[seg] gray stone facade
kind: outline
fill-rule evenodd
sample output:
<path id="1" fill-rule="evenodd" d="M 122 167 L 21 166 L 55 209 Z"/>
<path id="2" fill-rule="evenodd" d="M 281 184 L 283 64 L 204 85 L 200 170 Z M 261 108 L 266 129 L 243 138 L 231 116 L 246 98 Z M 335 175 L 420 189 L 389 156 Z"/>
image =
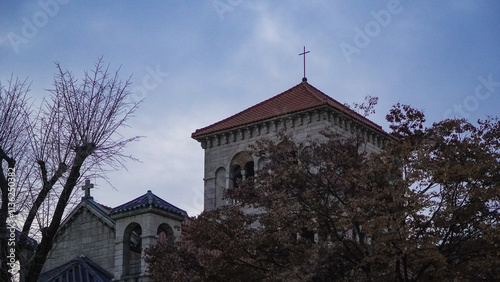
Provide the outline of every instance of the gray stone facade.
<path id="1" fill-rule="evenodd" d="M 54 270 L 83 255 L 85 259 L 89 259 L 108 273 L 110 277 L 114 277 L 112 281 L 129 282 L 148 282 L 152 281 L 146 270 L 147 266 L 143 258 L 145 249 L 155 244 L 160 240 L 176 240 L 180 235 L 180 227 L 182 223 L 188 216 L 185 211 L 170 204 L 149 191 L 144 195 L 113 209 L 105 207 L 95 202 L 87 190 L 87 195 L 83 197 L 81 202 L 68 216 L 61 225 L 49 257 L 45 264 L 42 273 L 54 273 L 55 277 L 49 277 L 52 275 L 41 275 L 46 279 L 63 279 L 67 273 L 62 273 Z M 66 268 L 71 272 L 71 268 Z"/>
<path id="2" fill-rule="evenodd" d="M 114 222 L 108 219 L 104 216 L 108 211 L 97 203 L 89 199 L 84 199 L 76 208 L 62 225 L 43 271 L 51 269 L 67 262 L 82 254 L 91 259 L 107 271 L 112 273 L 114 269 L 114 259 L 115 253 L 114 249 L 115 235 L 115 231 Z"/>
<path id="3" fill-rule="evenodd" d="M 334 116 L 325 109 L 282 117 L 264 123 L 220 133 L 210 138 L 204 146 L 205 156 L 204 179 L 204 209 L 209 210 L 228 203 L 222 199 L 222 194 L 225 189 L 233 188 L 235 175 L 234 170 L 235 165 L 244 168 L 249 163 L 253 165 L 252 170 L 257 171 L 262 165 L 262 161 L 249 153 L 250 146 L 258 140 L 263 138 L 276 139 L 277 134 L 281 131 L 292 136 L 295 141 L 305 143 L 312 141 L 318 141 L 324 137 L 320 132 L 326 129 L 330 129 L 342 136 L 349 136 L 355 131 L 363 129 L 358 125 L 354 125 L 347 117 Z M 379 151 L 384 139 L 372 133 L 367 133 L 368 146 L 367 151 Z M 248 168 L 237 171 L 245 178 Z"/>
<path id="4" fill-rule="evenodd" d="M 180 236 L 180 228 L 181 224 L 187 216 L 186 212 L 171 205 L 148 191 L 146 194 L 130 202 L 111 210 L 110 216 L 116 223 L 116 236 L 114 241 L 115 251 L 115 266 L 114 273 L 115 281 L 132 282 L 148 282 L 152 281 L 147 272 L 147 266 L 145 262 L 142 258 L 143 254 L 142 251 L 147 248 L 156 244 L 161 237 L 167 240 L 177 240 Z"/>

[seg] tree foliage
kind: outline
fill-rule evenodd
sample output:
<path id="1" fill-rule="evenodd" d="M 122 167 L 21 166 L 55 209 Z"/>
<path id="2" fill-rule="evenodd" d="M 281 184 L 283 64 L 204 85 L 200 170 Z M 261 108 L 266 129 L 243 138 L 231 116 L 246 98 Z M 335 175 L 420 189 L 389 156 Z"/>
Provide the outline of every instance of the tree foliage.
<path id="1" fill-rule="evenodd" d="M 122 153 L 126 145 L 139 137 L 125 138 L 118 134 L 137 107 L 137 103 L 130 103 L 128 98 L 130 81 L 121 81 L 117 71 L 113 73 L 103 64 L 102 60 L 98 60 L 93 69 L 85 73 L 81 80 L 76 79 L 74 75 L 56 63 L 57 71 L 49 98 L 43 101 L 37 109 L 28 101 L 27 94 L 29 88 L 26 82 L 10 79 L 8 86 L 0 89 L 0 172 L 1 204 L 0 232 L 1 244 L 0 257 L 2 264 L 0 268 L 0 281 L 10 281 L 9 265 L 6 257 L 11 252 L 6 242 L 10 235 L 8 225 L 19 229 L 16 242 L 16 257 L 21 265 L 21 279 L 27 281 L 36 281 L 51 249 L 54 238 L 73 196 L 77 194 L 75 187 L 86 177 L 92 176 L 105 178 L 104 170 L 122 167 L 124 158 L 131 158 Z M 8 172 L 15 171 L 15 189 L 9 190 Z M 40 242 L 34 247 L 30 237 L 35 238 Z"/>
<path id="2" fill-rule="evenodd" d="M 324 133 L 324 140 L 312 140 L 306 144 L 297 143 L 290 136 L 282 135 L 276 140 L 264 140 L 257 143 L 253 150 L 254 155 L 269 160 L 264 168 L 256 172 L 255 176 L 242 182 L 237 189 L 228 190 L 226 196 L 234 201 L 232 205 L 204 212 L 184 226 L 182 240 L 170 245 L 158 245 L 146 251 L 150 271 L 157 281 L 371 281 L 491 281 L 500 279 L 500 124 L 498 118 L 489 118 L 474 125 L 464 120 L 445 120 L 426 127 L 423 113 L 408 106 L 397 104 L 387 116 L 394 139 L 388 142 L 380 153 L 368 153 L 365 138 L 360 134 L 347 138 L 330 131 Z"/>

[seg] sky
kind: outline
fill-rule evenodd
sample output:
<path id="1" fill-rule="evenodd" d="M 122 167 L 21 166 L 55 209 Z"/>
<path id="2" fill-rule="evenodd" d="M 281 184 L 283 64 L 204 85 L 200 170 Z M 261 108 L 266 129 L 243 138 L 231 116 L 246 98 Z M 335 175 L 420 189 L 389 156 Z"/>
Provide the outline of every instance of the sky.
<path id="1" fill-rule="evenodd" d="M 306 75 L 310 84 L 343 104 L 361 103 L 367 95 L 379 97 L 376 113 L 369 117 L 389 132 L 385 116 L 395 103 L 407 104 L 424 111 L 429 125 L 446 118 L 466 118 L 473 121 L 500 114 L 500 2 L 492 0 L 418 1 L 405 0 L 273 1 L 248 0 L 150 1 L 45 0 L 35 1 L 1 0 L 0 5 L 0 80 L 4 85 L 12 74 L 31 83 L 30 95 L 35 102 L 47 97 L 52 86 L 56 61 L 79 77 L 86 70 L 90 70 L 100 56 L 114 70 L 119 69 L 123 81 L 131 76 L 133 96 L 145 99 L 127 128 L 120 132 L 126 136 L 145 136 L 142 140 L 128 146 L 124 152 L 138 158 L 141 162 L 127 162 L 127 170 L 120 170 L 107 175 L 112 186 L 101 179 L 91 179 L 96 185 L 91 194 L 97 202 L 114 208 L 150 191 L 174 205 L 185 210 L 193 217 L 203 210 L 203 175 L 204 153 L 199 143 L 190 137 L 192 132 L 221 120 L 278 94 L 300 83 L 303 76 L 303 57 L 298 55 L 306 48 Z"/>

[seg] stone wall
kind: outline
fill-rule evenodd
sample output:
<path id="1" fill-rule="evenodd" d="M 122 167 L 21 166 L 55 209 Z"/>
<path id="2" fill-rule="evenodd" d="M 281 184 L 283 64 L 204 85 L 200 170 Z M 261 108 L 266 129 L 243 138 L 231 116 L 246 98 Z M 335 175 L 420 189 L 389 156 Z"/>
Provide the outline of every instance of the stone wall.
<path id="1" fill-rule="evenodd" d="M 85 207 L 80 207 L 76 214 L 73 215 L 72 221 L 67 223 L 62 231 L 58 236 L 42 272 L 61 265 L 82 254 L 89 258 L 112 274 L 114 271 L 114 258 L 115 232 L 113 228 L 99 220 L 99 218 Z"/>
<path id="2" fill-rule="evenodd" d="M 177 228 L 181 226 L 181 219 L 173 216 L 167 212 L 161 210 L 145 208 L 131 211 L 121 214 L 113 215 L 113 218 L 116 222 L 116 237 L 114 241 L 115 247 L 115 255 L 114 257 L 116 266 L 114 270 L 115 280 L 113 281 L 127 282 L 131 281 L 148 282 L 152 281 L 147 272 L 146 274 L 147 265 L 144 260 L 138 260 L 134 259 L 135 253 L 131 252 L 129 246 L 130 234 L 133 229 L 139 231 L 141 240 L 141 257 L 144 253 L 144 250 L 157 243 L 159 230 L 163 225 L 171 232 L 167 232 L 174 238 L 180 238 L 182 232 Z M 139 273 L 135 273 L 137 269 L 138 267 Z M 140 262 L 140 266 L 135 264 Z"/>
<path id="3" fill-rule="evenodd" d="M 367 143 L 366 151 L 375 152 L 379 151 L 382 145 L 384 137 L 345 116 L 326 110 L 315 110 L 309 112 L 284 116 L 256 125 L 249 126 L 215 134 L 207 138 L 206 143 L 202 144 L 205 152 L 204 177 L 204 210 L 210 210 L 223 204 L 228 204 L 220 200 L 222 188 L 221 185 L 224 181 L 221 177 L 220 172 L 225 171 L 225 181 L 223 189 L 231 189 L 231 170 L 235 156 L 249 150 L 249 146 L 253 144 L 258 140 L 264 138 L 275 139 L 279 131 L 283 131 L 290 135 L 298 142 L 307 143 L 308 140 L 319 140 L 325 137 L 319 133 L 328 128 L 336 132 L 342 136 L 351 136 L 355 132 L 361 131 L 365 136 Z M 253 156 L 254 170 L 257 171 L 260 166 L 259 159 Z"/>

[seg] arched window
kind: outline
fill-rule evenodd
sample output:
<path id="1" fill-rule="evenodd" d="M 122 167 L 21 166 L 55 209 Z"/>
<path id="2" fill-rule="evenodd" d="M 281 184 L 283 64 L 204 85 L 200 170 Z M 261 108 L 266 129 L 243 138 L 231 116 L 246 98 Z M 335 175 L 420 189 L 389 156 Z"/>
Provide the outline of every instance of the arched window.
<path id="1" fill-rule="evenodd" d="M 254 172 L 253 157 L 249 152 L 245 151 L 241 151 L 235 155 L 231 161 L 230 166 L 230 188 L 237 188 L 240 181 L 245 179 L 250 176 L 254 176 Z"/>
<path id="2" fill-rule="evenodd" d="M 123 258 L 124 274 L 126 275 L 137 274 L 141 273 L 141 262 L 142 244 L 142 240 L 141 236 L 142 234 L 142 230 L 141 226 L 137 223 L 132 223 L 127 226 L 124 232 L 124 241 Z"/>
<path id="3" fill-rule="evenodd" d="M 231 168 L 230 180 L 231 178 L 231 188 L 236 188 L 238 187 L 238 183 L 240 182 L 242 178 L 241 169 L 240 165 L 236 165 Z"/>
<path id="4" fill-rule="evenodd" d="M 284 160 L 294 164 L 298 164 L 297 153 L 296 148 L 297 150 L 297 147 L 293 142 L 288 139 L 286 139 L 279 143 L 278 146 L 279 147 L 281 152 L 281 157 L 285 159 Z"/>
<path id="5" fill-rule="evenodd" d="M 265 157 L 261 157 L 258 162 L 258 170 L 260 170 L 264 168 L 266 164 L 270 163 L 269 162 L 269 160 Z"/>
<path id="6" fill-rule="evenodd" d="M 226 188 L 226 169 L 222 168 L 217 169 L 215 176 L 215 206 L 217 207 L 221 206 L 225 204 L 224 196 L 224 192 Z"/>
<path id="7" fill-rule="evenodd" d="M 250 161 L 245 164 L 245 179 L 247 179 L 254 176 L 255 172 L 254 171 L 254 162 L 252 161 Z"/>
<path id="8" fill-rule="evenodd" d="M 157 238 L 158 243 L 166 244 L 169 243 L 173 243 L 174 239 L 173 229 L 168 224 L 164 223 L 163 223 L 159 226 L 158 227 L 157 232 L 158 240 Z"/>

